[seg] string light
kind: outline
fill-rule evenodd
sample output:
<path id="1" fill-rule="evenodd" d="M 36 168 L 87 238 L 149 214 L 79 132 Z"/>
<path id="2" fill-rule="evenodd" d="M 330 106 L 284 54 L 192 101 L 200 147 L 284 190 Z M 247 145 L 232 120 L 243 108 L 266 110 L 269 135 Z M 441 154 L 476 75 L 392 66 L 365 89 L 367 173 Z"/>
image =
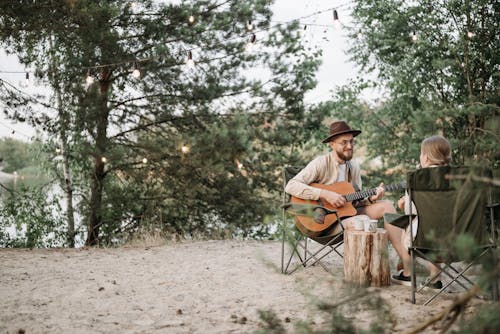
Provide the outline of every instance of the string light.
<path id="1" fill-rule="evenodd" d="M 411 40 L 414 42 L 416 42 L 418 38 L 418 37 L 415 31 L 413 31 L 411 36 Z"/>
<path id="2" fill-rule="evenodd" d="M 136 62 L 134 62 L 134 66 L 133 68 L 132 75 L 135 79 L 139 79 L 141 76 L 141 71 L 140 71 Z"/>
<path id="3" fill-rule="evenodd" d="M 364 38 L 363 37 L 363 34 L 360 29 L 357 34 L 357 38 L 360 39 Z"/>
<path id="4" fill-rule="evenodd" d="M 339 19 L 337 10 L 335 8 L 333 11 L 333 20 L 334 28 L 338 30 L 339 29 L 341 28 L 341 24 Z"/>
<path id="5" fill-rule="evenodd" d="M 253 25 L 251 20 L 250 19 L 247 23 L 247 27 L 246 25 L 247 31 L 252 31 L 253 29 Z"/>
<path id="6" fill-rule="evenodd" d="M 142 163 L 145 164 L 149 161 L 148 160 L 145 156 L 142 160 Z"/>
<path id="7" fill-rule="evenodd" d="M 470 39 L 474 37 L 475 35 L 473 32 L 469 31 L 467 33 L 467 37 Z"/>
<path id="8" fill-rule="evenodd" d="M 112 66 L 122 65 L 130 62 L 130 60 L 113 63 L 103 64 L 92 66 L 86 67 L 89 69 L 87 73 L 86 81 L 89 85 L 95 82 L 95 78 L 90 74 L 90 69 L 94 68 L 100 68 Z M 327 9 L 320 10 L 311 14 L 299 17 L 286 22 L 281 22 L 278 24 L 262 30 L 267 30 L 279 26 L 283 23 L 288 23 L 311 17 L 332 10 L 332 7 Z M 334 27 L 340 27 L 341 24 L 338 18 L 338 14 L 337 9 L 333 9 L 334 21 Z M 197 21 L 194 15 L 188 15 L 188 23 L 193 24 Z M 132 10 L 136 9 L 138 5 L 136 1 L 129 1 L 129 5 Z M 251 20 L 248 20 L 247 25 L 247 29 L 251 29 L 253 31 L 255 27 Z M 194 67 L 195 63 L 188 58 L 186 62 L 190 68 Z M 151 60 L 158 57 L 151 57 L 140 61 Z M 304 30 L 306 30 L 308 24 L 304 24 Z M 339 6 L 344 8 L 344 5 Z M 1 72 L 7 72 L 5 71 L 0 71 Z M 309 25 L 314 25 L 313 23 Z"/>
<path id="9" fill-rule="evenodd" d="M 15 133 L 15 132 L 13 129 L 10 134 L 10 138 L 13 138 Z"/>
<path id="10" fill-rule="evenodd" d="M 190 69 L 193 69 L 195 67 L 195 63 L 192 57 L 192 52 L 190 51 L 188 51 L 187 56 L 186 62 L 185 62 L 187 67 Z"/>
<path id="11" fill-rule="evenodd" d="M 12 132 L 9 132 L 9 136 L 13 136 L 15 134 L 18 136 L 22 136 L 26 138 L 30 141 L 32 141 L 32 138 L 24 133 L 18 130 L 16 130 L 9 125 L 2 122 L 0 122 L 0 126 L 2 126 L 6 128 Z M 1 78 L 0 81 L 2 81 Z M 34 137 L 33 138 L 34 140 Z"/>
<path id="12" fill-rule="evenodd" d="M 26 86 L 30 85 L 30 77 L 29 72 L 26 72 L 25 77 L 25 84 Z"/>
<path id="13" fill-rule="evenodd" d="M 181 148 L 182 153 L 186 154 L 187 153 L 190 151 L 190 147 L 187 145 L 183 145 Z"/>
<path id="14" fill-rule="evenodd" d="M 101 159 L 102 164 L 103 163 L 107 163 L 107 158 L 103 156 Z"/>
<path id="15" fill-rule="evenodd" d="M 245 52 L 250 53 L 253 51 L 255 44 L 256 40 L 256 36 L 257 35 L 253 34 L 252 35 L 249 42 L 247 43 L 246 44 L 244 48 L 245 50 Z"/>
<path id="16" fill-rule="evenodd" d="M 90 85 L 94 83 L 94 78 L 91 74 L 90 69 L 87 71 L 86 82 L 89 86 Z"/>
<path id="17" fill-rule="evenodd" d="M 61 149 L 60 148 L 56 148 L 55 151 L 58 155 L 61 151 Z"/>

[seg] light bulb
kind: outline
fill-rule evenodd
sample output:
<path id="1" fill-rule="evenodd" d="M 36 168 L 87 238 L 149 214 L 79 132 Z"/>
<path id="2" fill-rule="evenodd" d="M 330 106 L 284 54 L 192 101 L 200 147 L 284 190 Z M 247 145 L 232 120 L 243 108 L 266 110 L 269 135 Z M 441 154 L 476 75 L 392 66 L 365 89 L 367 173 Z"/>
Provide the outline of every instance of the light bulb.
<path id="1" fill-rule="evenodd" d="M 188 153 L 190 150 L 189 146 L 187 145 L 183 145 L 181 148 L 182 153 Z"/>
<path id="2" fill-rule="evenodd" d="M 147 158 L 143 158 L 142 161 L 143 164 L 146 164 L 148 162 Z"/>
<path id="3" fill-rule="evenodd" d="M 256 35 L 254 34 L 252 34 L 250 41 L 247 43 L 246 44 L 244 48 L 245 50 L 245 52 L 250 53 L 254 50 L 254 48 L 256 40 Z"/>
<path id="4" fill-rule="evenodd" d="M 102 162 L 105 163 L 107 162 L 107 158 L 103 156 L 101 159 Z"/>
<path id="5" fill-rule="evenodd" d="M 25 79 L 25 85 L 28 86 L 30 85 L 30 79 L 29 72 L 26 72 Z"/>
<path id="6" fill-rule="evenodd" d="M 247 23 L 247 26 L 246 27 L 248 31 L 252 31 L 253 30 L 253 26 L 252 21 L 249 20 Z"/>
<path id="7" fill-rule="evenodd" d="M 341 28 L 341 24 L 339 19 L 337 10 L 334 9 L 333 12 L 333 22 L 334 28 L 338 30 L 339 29 Z"/>
<path id="8" fill-rule="evenodd" d="M 188 20 L 189 24 L 193 24 L 195 21 L 195 17 L 192 15 L 191 14 L 188 18 Z"/>
<path id="9" fill-rule="evenodd" d="M 89 86 L 90 85 L 94 83 L 94 78 L 91 74 L 90 69 L 87 71 L 86 82 Z"/>
<path id="10" fill-rule="evenodd" d="M 415 33 L 417 32 L 412 32 L 411 39 L 413 42 L 416 42 L 418 38 L 417 34 Z"/>
<path id="11" fill-rule="evenodd" d="M 139 79 L 141 77 L 141 73 L 138 67 L 137 63 L 134 62 L 134 67 L 132 73 L 132 75 L 135 79 Z"/>
<path id="12" fill-rule="evenodd" d="M 193 69 L 195 67 L 195 63 L 193 59 L 192 58 L 192 52 L 190 51 L 188 51 L 186 62 L 186 66 L 190 69 Z"/>
<path id="13" fill-rule="evenodd" d="M 473 32 L 469 31 L 467 33 L 467 37 L 469 38 L 473 38 L 475 35 Z"/>
<path id="14" fill-rule="evenodd" d="M 56 148 L 55 150 L 58 155 L 61 151 L 61 149 L 60 148 Z"/>

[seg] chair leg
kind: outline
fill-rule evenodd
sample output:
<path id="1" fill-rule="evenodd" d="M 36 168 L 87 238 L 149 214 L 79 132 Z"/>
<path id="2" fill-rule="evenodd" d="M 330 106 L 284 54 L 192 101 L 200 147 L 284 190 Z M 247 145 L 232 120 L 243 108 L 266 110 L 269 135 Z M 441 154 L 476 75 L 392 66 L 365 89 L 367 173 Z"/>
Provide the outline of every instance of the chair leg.
<path id="1" fill-rule="evenodd" d="M 340 234 L 332 238 L 329 242 L 325 244 L 317 251 L 304 261 L 307 262 L 312 258 L 314 258 L 317 260 L 310 265 L 313 265 L 318 262 L 333 251 L 338 252 L 336 253 L 340 255 L 340 254 L 336 249 L 336 248 L 341 245 L 337 245 L 335 248 L 331 245 L 336 243 L 339 242 L 340 238 L 343 237 L 343 233 Z M 331 248 L 328 252 L 324 254 L 318 259 L 316 258 L 316 254 L 317 255 L 323 251 L 326 247 L 330 247 Z M 307 253 L 311 254 L 311 251 Z"/>
<path id="2" fill-rule="evenodd" d="M 499 300 L 499 293 L 500 295 L 499 288 L 499 279 L 497 278 L 493 278 L 493 280 L 491 284 L 492 294 L 492 299 L 494 302 L 498 302 Z M 495 251 L 496 247 L 490 247 L 490 249 L 492 253 L 492 257 L 494 266 L 493 268 L 497 268 L 498 264 L 498 260 L 496 256 L 496 252 Z"/>
<path id="3" fill-rule="evenodd" d="M 307 263 L 307 256 L 308 250 L 307 252 L 308 243 L 308 239 L 306 236 L 305 241 L 304 254 L 304 258 Z M 304 263 L 304 267 L 306 266 Z"/>
<path id="4" fill-rule="evenodd" d="M 412 249 L 410 249 L 410 256 L 411 262 L 410 260 L 411 268 L 411 286 L 412 284 L 411 293 L 411 302 L 414 304 L 416 304 L 416 281 L 415 262 L 415 251 Z"/>
<path id="5" fill-rule="evenodd" d="M 289 258 L 286 266 L 283 273 L 286 274 L 290 274 L 294 272 L 301 265 L 296 266 L 292 271 L 288 272 L 288 269 L 292 260 L 294 255 L 296 254 L 299 259 L 299 260 L 302 265 L 305 261 L 305 259 L 302 259 L 302 257 L 297 248 L 297 245 L 304 247 L 299 243 L 302 241 L 298 240 L 297 241 L 292 243 L 292 251 Z"/>
<path id="6" fill-rule="evenodd" d="M 452 280 L 445 285 L 443 287 L 440 291 L 435 294 L 424 303 L 423 305 L 427 305 L 448 288 L 453 282 L 457 282 L 458 283 L 467 291 L 467 287 L 457 280 L 461 277 L 464 278 L 472 285 L 474 285 L 474 283 L 464 276 L 464 273 L 480 258 L 489 250 L 485 249 L 485 250 L 475 258 L 475 260 L 470 263 L 463 269 L 460 272 L 454 268 L 449 264 L 444 268 L 448 267 L 457 272 L 457 275 L 453 276 L 443 269 L 442 271 L 452 278 Z"/>
<path id="7" fill-rule="evenodd" d="M 475 284 L 470 280 L 470 279 L 465 276 L 462 276 L 463 279 L 472 286 Z M 456 274 L 460 274 L 460 271 L 455 268 L 450 264 L 448 265 Z M 459 284 L 466 289 L 468 288 L 466 287 L 465 286 L 465 285 L 458 281 L 458 279 L 457 278 L 457 283 Z M 474 263 L 472 263 L 466 267 L 466 270 L 470 268 Z M 464 272 L 465 274 L 465 271 Z"/>
<path id="8" fill-rule="evenodd" d="M 336 249 L 339 247 L 342 245 L 343 245 L 343 241 L 339 243 L 334 247 L 333 246 L 333 250 L 343 259 L 344 258 L 343 254 L 342 254 Z"/>
<path id="9" fill-rule="evenodd" d="M 307 267 L 309 261 L 314 260 L 309 266 L 313 266 L 317 263 L 322 266 L 324 270 L 330 273 L 329 268 L 321 262 L 322 259 L 334 251 L 342 257 L 342 255 L 335 249 L 343 243 L 339 242 L 342 238 L 342 234 L 339 234 L 327 243 L 314 253 L 307 249 L 307 244 L 302 245 L 300 242 L 292 245 L 293 249 L 287 265 L 285 269 L 284 273 L 291 274 L 297 270 L 300 266 Z M 298 257 L 301 263 L 296 266 L 291 271 L 287 271 L 289 266 L 292 258 L 295 253 Z M 303 260 L 296 246 L 301 246 L 304 250 L 304 258 Z M 330 247 L 330 251 L 324 252 L 327 247 Z M 332 244 L 339 243 L 333 248 Z M 321 252 L 323 253 L 318 259 L 318 257 Z M 305 238 L 307 242 L 308 238 Z"/>
<path id="10" fill-rule="evenodd" d="M 281 257 L 281 271 L 284 275 L 284 263 L 285 253 L 284 255 L 285 249 L 285 244 L 286 230 L 285 232 L 286 226 L 286 215 L 285 210 L 283 210 L 282 215 L 283 215 L 282 220 L 282 238 Z"/>

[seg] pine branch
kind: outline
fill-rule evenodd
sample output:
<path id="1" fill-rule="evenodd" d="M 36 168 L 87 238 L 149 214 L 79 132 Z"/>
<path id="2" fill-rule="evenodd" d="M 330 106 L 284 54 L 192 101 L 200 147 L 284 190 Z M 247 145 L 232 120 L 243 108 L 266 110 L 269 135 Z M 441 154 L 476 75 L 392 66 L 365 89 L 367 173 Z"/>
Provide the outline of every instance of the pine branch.
<path id="1" fill-rule="evenodd" d="M 404 334 L 412 334 L 419 333 L 431 325 L 441 320 L 445 321 L 444 322 L 442 332 L 446 330 L 455 322 L 458 317 L 464 310 L 466 305 L 480 290 L 479 285 L 475 285 L 465 293 L 460 296 L 447 308 L 420 325 L 403 333 Z M 451 319 L 447 317 L 451 315 Z"/>

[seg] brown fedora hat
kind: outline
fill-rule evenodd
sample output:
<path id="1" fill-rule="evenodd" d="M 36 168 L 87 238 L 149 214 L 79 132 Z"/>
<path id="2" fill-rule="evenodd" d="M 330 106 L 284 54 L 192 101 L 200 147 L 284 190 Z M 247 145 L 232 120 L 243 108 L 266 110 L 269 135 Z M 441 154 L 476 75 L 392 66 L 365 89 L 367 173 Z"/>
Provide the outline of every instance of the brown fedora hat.
<path id="1" fill-rule="evenodd" d="M 346 122 L 342 121 L 339 121 L 331 123 L 329 130 L 329 136 L 322 141 L 323 143 L 327 143 L 329 142 L 335 137 L 339 135 L 344 134 L 352 133 L 354 137 L 355 137 L 361 133 L 361 131 L 359 130 L 354 130 L 349 127 Z"/>

